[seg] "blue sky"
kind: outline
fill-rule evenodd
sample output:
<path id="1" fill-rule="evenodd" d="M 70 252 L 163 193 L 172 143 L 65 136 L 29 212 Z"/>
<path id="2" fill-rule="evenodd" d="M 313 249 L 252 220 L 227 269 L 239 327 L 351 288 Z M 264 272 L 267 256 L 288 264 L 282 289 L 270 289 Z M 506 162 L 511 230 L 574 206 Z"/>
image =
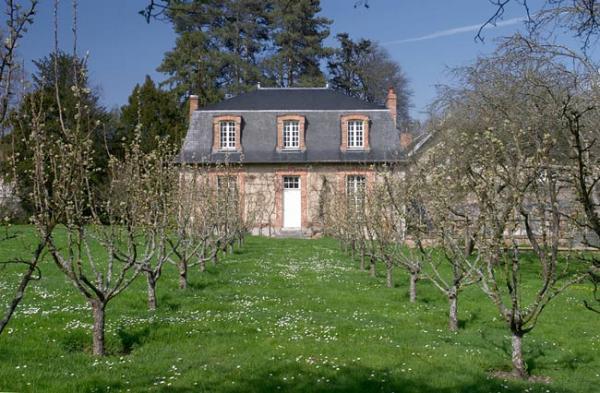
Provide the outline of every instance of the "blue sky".
<path id="1" fill-rule="evenodd" d="M 519 19 L 524 17 L 524 10 L 515 4 L 507 10 L 503 24 L 485 31 L 485 43 L 474 42 L 477 27 L 494 13 L 494 7 L 484 0 L 369 0 L 370 8 L 353 8 L 354 0 L 322 0 L 322 15 L 332 19 L 330 45 L 334 44 L 333 36 L 341 32 L 347 32 L 354 38 L 368 38 L 382 43 L 407 74 L 413 94 L 412 116 L 423 118 L 423 111 L 435 95 L 435 84 L 448 82 L 448 68 L 467 64 L 480 55 L 493 51 L 495 38 L 509 35 L 523 26 Z M 149 24 L 137 13 L 147 4 L 147 0 L 80 0 L 78 16 L 78 46 L 80 54 L 88 53 L 91 82 L 100 88 L 102 103 L 109 108 L 124 104 L 134 85 L 142 81 L 146 73 L 160 81 L 164 76 L 156 71 L 165 51 L 173 48 L 176 38 L 167 22 L 153 21 Z M 52 0 L 42 0 L 34 23 L 22 43 L 20 52 L 28 69 L 32 70 L 31 60 L 47 55 L 53 48 L 53 31 Z M 60 46 L 65 50 L 71 50 L 71 0 L 61 0 L 59 12 L 60 26 Z"/>

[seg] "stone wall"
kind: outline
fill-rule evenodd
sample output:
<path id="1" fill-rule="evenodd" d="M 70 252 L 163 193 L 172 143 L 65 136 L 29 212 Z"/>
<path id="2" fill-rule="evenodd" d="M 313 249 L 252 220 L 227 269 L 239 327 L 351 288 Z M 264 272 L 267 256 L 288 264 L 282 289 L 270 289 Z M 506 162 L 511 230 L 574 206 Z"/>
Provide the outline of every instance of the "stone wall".
<path id="1" fill-rule="evenodd" d="M 302 164 L 296 165 L 280 164 L 260 165 L 256 164 L 240 166 L 236 168 L 213 168 L 206 171 L 210 184 L 215 185 L 217 176 L 236 176 L 244 218 L 250 222 L 253 228 L 252 233 L 257 235 L 274 236 L 281 234 L 283 223 L 283 176 L 299 176 L 301 184 L 301 219 L 302 233 L 306 236 L 319 236 L 323 230 L 324 197 L 325 199 L 324 187 L 328 187 L 332 192 L 346 192 L 346 175 L 361 175 L 365 176 L 367 186 L 378 180 L 377 169 L 367 165 L 325 164 Z"/>

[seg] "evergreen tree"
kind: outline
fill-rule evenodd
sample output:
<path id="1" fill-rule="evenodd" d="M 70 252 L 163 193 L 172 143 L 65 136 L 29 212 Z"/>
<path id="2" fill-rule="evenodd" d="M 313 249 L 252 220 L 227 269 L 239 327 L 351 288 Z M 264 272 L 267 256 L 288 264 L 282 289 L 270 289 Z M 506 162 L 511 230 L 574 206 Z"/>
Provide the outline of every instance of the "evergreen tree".
<path id="1" fill-rule="evenodd" d="M 167 73 L 170 77 L 164 82 L 174 89 L 181 101 L 191 93 L 199 96 L 200 106 L 220 100 L 226 93 L 235 94 L 246 91 L 261 79 L 261 70 L 259 66 L 259 60 L 267 45 L 269 37 L 271 3 L 259 0 L 179 0 L 170 8 L 169 18 L 179 36 L 174 49 L 166 54 L 164 60 L 157 70 Z"/>
<path id="2" fill-rule="evenodd" d="M 319 0 L 274 0 L 273 23 L 271 30 L 273 45 L 273 55 L 265 61 L 265 65 L 267 76 L 270 82 L 280 87 L 305 86 L 316 86 L 325 84 L 325 78 L 320 68 L 320 61 L 331 55 L 331 49 L 323 46 L 323 41 L 330 35 L 329 26 L 333 21 L 316 15 L 321 11 Z"/>
<path id="3" fill-rule="evenodd" d="M 384 104 L 389 86 L 393 87 L 397 95 L 397 102 L 398 124 L 406 128 L 410 121 L 408 109 L 409 109 L 410 92 L 408 88 L 408 81 L 399 64 L 392 59 L 387 51 L 376 43 L 363 39 L 354 42 L 347 33 L 337 34 L 340 46 L 328 62 L 328 67 L 330 79 L 330 83 L 334 89 L 338 89 L 348 95 L 378 104 Z"/>
<path id="4" fill-rule="evenodd" d="M 145 81 L 141 86 L 137 83 L 128 99 L 128 104 L 122 107 L 117 132 L 118 141 L 128 141 L 132 139 L 136 125 L 141 124 L 141 147 L 144 152 L 150 152 L 157 147 L 157 139 L 166 139 L 179 146 L 185 134 L 185 117 L 173 93 L 159 89 L 150 77 L 146 76 Z"/>
<path id="5" fill-rule="evenodd" d="M 94 163 L 99 169 L 95 172 L 94 181 L 102 184 L 106 177 L 106 169 L 108 160 L 104 130 L 102 126 L 107 118 L 107 113 L 99 103 L 98 95 L 89 86 L 86 65 L 83 60 L 63 52 L 57 52 L 33 62 L 36 68 L 33 78 L 33 90 L 24 97 L 20 105 L 10 116 L 11 132 L 2 142 L 6 149 L 17 158 L 16 165 L 17 188 L 25 210 L 29 212 L 33 211 L 29 196 L 31 189 L 28 173 L 32 168 L 30 143 L 37 143 L 32 140 L 31 116 L 42 116 L 39 120 L 53 138 L 62 138 L 60 122 L 64 123 L 66 128 L 75 128 L 78 121 L 88 129 L 94 129 L 93 141 Z M 79 86 L 83 91 L 80 102 L 85 108 L 83 118 L 78 118 L 78 101 L 73 90 L 74 86 Z M 9 161 L 2 162 L 2 170 L 9 179 L 13 174 Z"/>
<path id="6" fill-rule="evenodd" d="M 370 54 L 372 47 L 372 42 L 363 38 L 356 42 L 349 38 L 348 33 L 340 33 L 336 37 L 340 44 L 340 47 L 334 51 L 334 54 L 328 62 L 328 68 L 330 76 L 330 83 L 332 87 L 343 92 L 347 95 L 362 98 L 367 96 L 367 87 L 363 75 L 365 71 L 363 68 L 362 59 Z"/>
<path id="7" fill-rule="evenodd" d="M 158 70 L 169 75 L 164 83 L 175 91 L 181 102 L 190 94 L 198 94 L 200 106 L 221 100 L 225 94 L 237 94 L 252 89 L 259 81 L 275 86 L 315 86 L 325 84 L 325 79 L 320 67 L 320 62 L 331 54 L 331 49 L 324 47 L 323 42 L 329 35 L 330 20 L 316 15 L 320 12 L 320 0 L 173 0 L 168 7 L 168 16 L 178 36 L 175 48 L 166 54 Z"/>
<path id="8" fill-rule="evenodd" d="M 258 63 L 258 58 L 264 51 L 267 45 L 269 37 L 270 14 L 272 6 L 267 2 L 260 0 L 226 0 L 221 2 L 219 16 L 215 19 L 213 32 L 216 43 L 220 49 L 223 76 L 226 93 L 237 94 L 246 91 L 262 79 L 261 70 Z"/>

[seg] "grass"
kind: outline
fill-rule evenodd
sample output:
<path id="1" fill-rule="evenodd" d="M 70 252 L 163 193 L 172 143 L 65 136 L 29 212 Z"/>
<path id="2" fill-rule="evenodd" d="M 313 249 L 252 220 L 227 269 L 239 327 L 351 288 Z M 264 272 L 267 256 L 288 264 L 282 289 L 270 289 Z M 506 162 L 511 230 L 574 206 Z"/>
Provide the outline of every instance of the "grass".
<path id="1" fill-rule="evenodd" d="M 407 294 L 408 276 L 401 271 L 395 272 L 396 289 L 384 288 L 384 276 L 372 278 L 357 269 L 358 264 L 340 252 L 333 240 L 270 239 L 250 237 L 245 247 L 205 272 L 191 271 L 189 289 L 178 290 L 176 269 L 169 265 L 158 285 L 159 310 L 153 314 L 146 311 L 144 280 L 140 280 L 109 305 L 107 312 L 107 343 L 111 355 L 101 359 L 91 356 L 91 312 L 81 296 L 49 261 L 43 263 L 43 279 L 31 285 L 21 307 L 0 341 L 0 391 L 37 392 L 331 392 L 600 392 L 600 317 L 584 309 L 581 301 L 591 293 L 585 285 L 576 286 L 548 306 L 535 330 L 524 339 L 526 361 L 532 374 L 551 377 L 551 385 L 499 380 L 489 377 L 490 371 L 510 369 L 509 337 L 492 304 L 474 286 L 463 292 L 459 307 L 462 330 L 456 334 L 447 332 L 446 301 L 430 283 L 419 282 L 419 303 L 409 304 Z M 34 240 L 31 227 L 19 227 L 20 237 L 0 244 L 0 261 L 20 253 L 25 258 Z M 17 280 L 17 268 L 0 266 L 0 303 L 5 303 Z"/>

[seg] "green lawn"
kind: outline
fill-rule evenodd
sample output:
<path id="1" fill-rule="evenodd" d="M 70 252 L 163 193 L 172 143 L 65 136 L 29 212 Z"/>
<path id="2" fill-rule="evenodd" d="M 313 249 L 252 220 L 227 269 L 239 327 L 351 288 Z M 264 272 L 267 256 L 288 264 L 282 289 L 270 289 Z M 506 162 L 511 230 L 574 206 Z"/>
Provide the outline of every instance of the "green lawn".
<path id="1" fill-rule="evenodd" d="M 458 308 L 463 329 L 457 334 L 447 333 L 446 302 L 430 283 L 420 282 L 418 304 L 410 304 L 406 293 L 408 277 L 400 271 L 395 272 L 396 289 L 384 288 L 384 276 L 373 278 L 358 270 L 358 264 L 341 253 L 333 240 L 270 239 L 250 237 L 245 247 L 204 273 L 193 270 L 190 275 L 190 289 L 179 291 L 175 268 L 168 266 L 158 288 L 159 309 L 154 315 L 146 311 L 144 280 L 139 280 L 107 309 L 107 345 L 111 355 L 105 358 L 91 357 L 91 313 L 80 295 L 48 261 L 43 264 L 43 280 L 33 283 L 8 330 L 0 339 L 0 391 L 71 392 L 155 391 L 168 392 L 274 392 L 285 391 L 332 392 L 600 392 L 600 317 L 583 309 L 582 299 L 590 295 L 590 287 L 576 286 L 545 309 L 537 328 L 524 341 L 526 359 L 532 374 L 551 377 L 551 385 L 496 380 L 489 377 L 489 371 L 510 369 L 509 338 L 491 303 L 474 286 L 465 291 Z M 0 244 L 0 261 L 20 252 L 25 258 L 33 240 L 29 227 L 20 227 L 21 237 Z M 0 268 L 0 303 L 4 306 L 17 278 L 16 267 Z"/>

